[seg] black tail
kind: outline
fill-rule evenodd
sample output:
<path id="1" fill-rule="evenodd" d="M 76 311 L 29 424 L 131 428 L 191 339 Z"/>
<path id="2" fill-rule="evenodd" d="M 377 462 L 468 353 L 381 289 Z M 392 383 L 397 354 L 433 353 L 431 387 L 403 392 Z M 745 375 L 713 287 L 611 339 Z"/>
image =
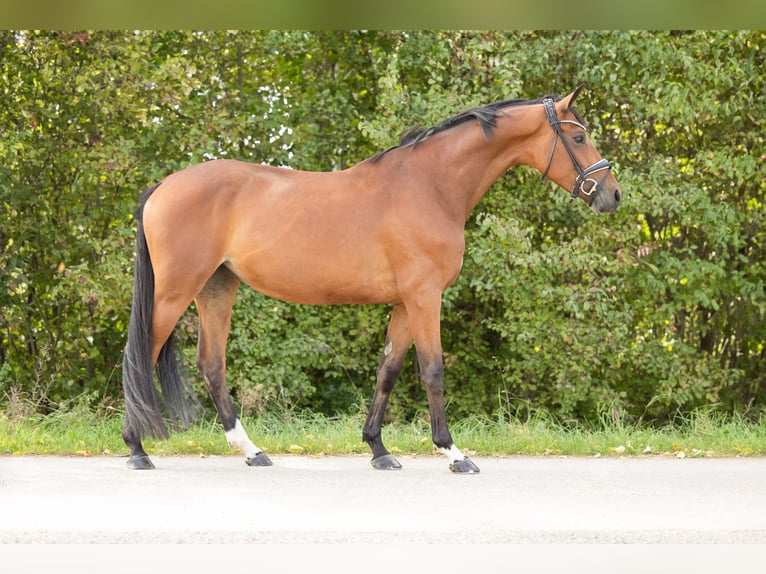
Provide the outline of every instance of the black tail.
<path id="1" fill-rule="evenodd" d="M 151 327 L 152 311 L 154 295 L 154 273 L 143 227 L 143 211 L 145 203 L 159 185 L 145 191 L 136 213 L 137 225 L 137 238 L 133 297 L 126 346 L 123 359 L 123 386 L 125 398 L 125 414 L 124 433 L 139 439 L 146 435 L 166 439 L 168 432 L 153 377 Z M 174 425 L 188 427 L 196 415 L 187 397 L 188 388 L 178 369 L 174 347 L 174 337 L 172 333 L 161 349 L 157 365 L 163 401 L 169 418 Z"/>

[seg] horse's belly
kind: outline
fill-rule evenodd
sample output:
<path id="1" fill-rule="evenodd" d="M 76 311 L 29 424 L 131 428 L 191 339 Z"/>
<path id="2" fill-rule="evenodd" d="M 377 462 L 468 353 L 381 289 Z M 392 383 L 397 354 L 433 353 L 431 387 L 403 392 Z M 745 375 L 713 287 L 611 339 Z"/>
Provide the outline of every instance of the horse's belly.
<path id="1" fill-rule="evenodd" d="M 244 281 L 254 289 L 269 296 L 290 302 L 312 304 L 390 303 L 398 301 L 394 276 L 385 270 L 385 265 L 375 265 L 373 261 L 364 261 L 358 257 L 327 257 L 296 254 L 292 255 L 288 252 L 279 254 L 262 254 L 229 259 L 226 264 Z"/>

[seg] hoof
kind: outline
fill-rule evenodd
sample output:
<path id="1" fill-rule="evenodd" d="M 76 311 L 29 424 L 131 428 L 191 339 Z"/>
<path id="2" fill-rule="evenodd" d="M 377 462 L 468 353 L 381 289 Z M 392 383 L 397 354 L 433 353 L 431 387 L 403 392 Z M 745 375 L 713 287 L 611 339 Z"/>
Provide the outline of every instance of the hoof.
<path id="1" fill-rule="evenodd" d="M 453 473 L 460 474 L 478 474 L 480 471 L 478 467 L 468 458 L 463 459 L 458 461 L 454 461 L 450 464 L 449 468 Z"/>
<path id="2" fill-rule="evenodd" d="M 248 457 L 245 462 L 249 466 L 256 466 L 260 467 L 267 466 L 272 466 L 273 464 L 269 457 L 262 452 L 260 452 L 252 457 Z"/>
<path id="3" fill-rule="evenodd" d="M 127 467 L 132 470 L 150 470 L 155 469 L 155 466 L 147 455 L 140 455 L 136 456 L 132 456 L 128 459 L 127 463 Z"/>
<path id="4" fill-rule="evenodd" d="M 371 466 L 377 470 L 398 470 L 402 469 L 402 465 L 390 454 L 385 454 L 371 460 Z"/>

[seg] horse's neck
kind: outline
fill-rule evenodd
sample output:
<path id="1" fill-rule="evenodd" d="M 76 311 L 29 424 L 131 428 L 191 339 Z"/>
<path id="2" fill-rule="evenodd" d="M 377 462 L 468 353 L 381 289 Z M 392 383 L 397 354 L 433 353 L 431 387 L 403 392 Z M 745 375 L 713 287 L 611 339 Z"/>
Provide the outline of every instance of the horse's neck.
<path id="1" fill-rule="evenodd" d="M 475 122 L 468 123 L 455 129 L 463 133 L 444 133 L 440 148 L 434 152 L 435 162 L 448 188 L 457 209 L 462 210 L 466 219 L 492 185 L 508 168 L 518 165 L 527 165 L 539 169 L 537 156 L 532 150 L 536 147 L 532 140 L 539 131 L 539 122 L 527 114 L 534 113 L 530 106 L 510 107 L 500 113 L 494 133 L 489 139 L 485 138 L 481 127 Z"/>

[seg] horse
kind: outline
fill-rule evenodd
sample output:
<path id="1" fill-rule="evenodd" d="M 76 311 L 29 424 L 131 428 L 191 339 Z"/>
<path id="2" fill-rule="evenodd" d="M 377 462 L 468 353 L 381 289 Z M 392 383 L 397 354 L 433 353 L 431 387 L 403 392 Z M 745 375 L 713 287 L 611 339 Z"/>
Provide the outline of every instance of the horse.
<path id="1" fill-rule="evenodd" d="M 466 219 L 494 182 L 511 166 L 527 165 L 585 202 L 596 214 L 616 210 L 622 197 L 609 161 L 600 157 L 573 105 L 583 85 L 564 97 L 548 96 L 536 100 L 510 99 L 468 109 L 431 127 L 406 133 L 400 143 L 339 172 L 310 172 L 226 159 L 209 160 L 177 171 L 143 193 L 136 214 L 136 254 L 132 306 L 122 368 L 125 408 L 122 436 L 129 451 L 129 469 L 155 469 L 141 442 L 144 436 L 168 437 L 167 423 L 187 427 L 195 415 L 176 363 L 172 331 L 189 305 L 195 301 L 199 323 L 196 364 L 204 378 L 230 446 L 243 452 L 247 466 L 271 466 L 272 460 L 252 442 L 241 423 L 226 386 L 226 348 L 233 304 L 241 281 L 269 297 L 308 305 L 385 304 L 393 306 L 362 437 L 372 451 L 371 466 L 380 470 L 400 470 L 401 464 L 382 443 L 381 427 L 388 399 L 408 351 L 414 341 L 421 380 L 427 393 L 433 445 L 450 460 L 449 469 L 458 474 L 476 474 L 480 470 L 454 443 L 446 420 L 444 374 L 440 328 L 442 294 L 461 271 L 465 246 L 464 231 Z M 153 380 L 156 369 L 162 398 Z"/>

